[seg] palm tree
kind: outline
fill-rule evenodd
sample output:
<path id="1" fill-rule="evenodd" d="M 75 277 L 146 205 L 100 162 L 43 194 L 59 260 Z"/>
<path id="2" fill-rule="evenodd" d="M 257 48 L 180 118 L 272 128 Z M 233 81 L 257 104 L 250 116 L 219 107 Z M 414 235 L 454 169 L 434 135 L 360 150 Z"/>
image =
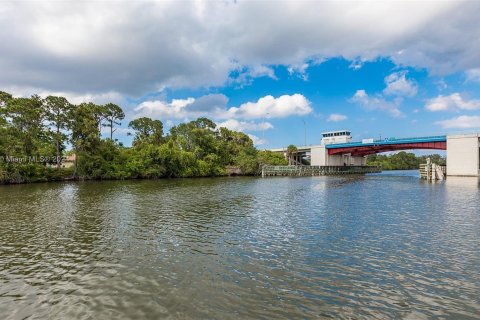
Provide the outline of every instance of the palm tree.
<path id="1" fill-rule="evenodd" d="M 294 145 L 289 145 L 287 148 L 288 165 L 295 165 L 297 161 L 294 158 L 298 151 L 297 147 Z"/>

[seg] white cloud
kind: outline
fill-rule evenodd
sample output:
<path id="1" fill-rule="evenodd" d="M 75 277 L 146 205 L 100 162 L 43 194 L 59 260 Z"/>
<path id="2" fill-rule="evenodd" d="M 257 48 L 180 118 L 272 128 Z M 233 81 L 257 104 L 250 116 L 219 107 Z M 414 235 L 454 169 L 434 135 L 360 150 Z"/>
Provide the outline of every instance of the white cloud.
<path id="1" fill-rule="evenodd" d="M 436 123 L 440 125 L 445 129 L 456 128 L 460 129 L 479 128 L 480 128 L 480 116 L 469 116 L 463 115 L 452 119 L 440 121 Z"/>
<path id="2" fill-rule="evenodd" d="M 266 141 L 268 140 L 260 138 L 257 136 L 250 134 L 248 134 L 248 135 L 252 140 L 255 146 L 264 145 L 268 142 Z"/>
<path id="3" fill-rule="evenodd" d="M 307 63 L 299 63 L 301 64 L 290 65 L 287 69 L 289 74 L 292 75 L 297 75 L 297 76 L 305 81 L 309 80 L 308 79 L 307 68 L 308 70 L 309 64 Z"/>
<path id="4" fill-rule="evenodd" d="M 277 80 L 277 78 L 273 69 L 274 68 L 264 65 L 257 65 L 255 66 L 251 66 L 245 67 L 239 66 L 238 71 L 238 75 L 229 79 L 230 83 L 235 83 L 240 85 L 240 87 L 251 84 L 255 78 L 266 77 Z"/>
<path id="5" fill-rule="evenodd" d="M 236 131 L 257 131 L 268 130 L 273 128 L 273 125 L 269 122 L 267 122 L 239 121 L 235 119 L 229 119 L 227 120 L 217 124 L 217 127 L 223 127 Z"/>
<path id="6" fill-rule="evenodd" d="M 446 96 L 441 95 L 437 97 L 431 99 L 426 102 L 425 108 L 430 111 L 435 111 L 458 110 L 475 110 L 480 109 L 480 100 L 467 100 L 462 97 L 459 93 L 453 93 L 453 94 Z"/>
<path id="7" fill-rule="evenodd" d="M 70 91 L 57 91 L 45 90 L 40 88 L 10 86 L 2 88 L 2 90 L 11 93 L 16 97 L 28 97 L 32 95 L 32 94 L 36 94 L 44 98 L 51 95 L 54 96 L 60 96 L 64 97 L 71 103 L 75 104 L 79 104 L 85 102 L 92 102 L 98 104 L 114 103 L 123 106 L 130 104 L 126 100 L 124 96 L 118 93 L 113 91 L 100 93 L 94 93 L 86 92 L 81 94 Z"/>
<path id="8" fill-rule="evenodd" d="M 407 71 L 402 71 L 393 73 L 388 76 L 384 79 L 386 87 L 383 91 L 386 95 L 390 95 L 405 96 L 412 97 L 416 95 L 418 90 L 417 84 L 413 81 L 406 78 Z"/>
<path id="9" fill-rule="evenodd" d="M 233 107 L 227 110 L 229 116 L 250 119 L 266 117 L 267 118 L 282 118 L 294 115 L 305 115 L 311 113 L 313 109 L 311 108 L 310 103 L 302 94 L 294 94 L 292 95 L 283 95 L 277 98 L 270 95 L 261 98 L 256 102 L 248 102 L 243 104 L 238 107 Z"/>
<path id="10" fill-rule="evenodd" d="M 476 68 L 474 69 L 470 69 L 465 72 L 466 76 L 466 80 L 469 81 L 473 81 L 480 82 L 480 68 Z"/>
<path id="11" fill-rule="evenodd" d="M 357 90 L 356 92 L 349 101 L 352 103 L 357 103 L 363 106 L 367 110 L 374 111 L 374 110 L 387 112 L 394 117 L 402 117 L 405 115 L 398 109 L 398 102 L 394 102 L 386 101 L 383 97 L 379 96 L 372 97 L 367 94 L 365 90 Z"/>
<path id="12" fill-rule="evenodd" d="M 364 61 L 358 60 L 359 59 L 354 59 L 349 66 L 350 69 L 357 70 L 361 69 L 363 67 Z"/>
<path id="13" fill-rule="evenodd" d="M 137 114 L 162 119 L 176 119 L 193 118 L 202 116 L 206 116 L 217 119 L 231 119 L 235 118 L 246 119 L 273 118 L 281 118 L 296 115 L 305 115 L 311 112 L 310 102 L 301 94 L 285 95 L 276 98 L 270 95 L 261 98 L 256 102 L 248 102 L 236 107 L 226 108 L 228 98 L 222 94 L 210 94 L 196 99 L 191 97 L 186 99 L 174 99 L 170 102 L 160 101 L 162 100 L 146 101 L 137 106 L 134 110 Z"/>
<path id="14" fill-rule="evenodd" d="M 382 57 L 391 58 L 397 65 L 427 68 L 432 74 L 443 74 L 480 68 L 480 41 L 480 5 L 476 1 L 374 2 L 317 2 L 223 1 L 213 2 L 151 1 L 117 1 L 114 6 L 109 1 L 47 2 L 3 1 L 0 6 L 0 43 L 9 45 L 0 46 L 0 87 L 12 86 L 52 91 L 98 94 L 114 92 L 124 95 L 136 96 L 170 87 L 206 87 L 223 85 L 229 78 L 231 72 L 242 66 L 263 66 L 282 65 L 306 71 L 304 65 L 314 57 L 344 57 L 349 60 L 367 61 Z M 266 72 L 252 72 L 250 77 L 272 75 Z"/>
<path id="15" fill-rule="evenodd" d="M 332 114 L 328 117 L 327 121 L 332 122 L 336 122 L 343 121 L 347 119 L 347 116 L 340 114 Z"/>

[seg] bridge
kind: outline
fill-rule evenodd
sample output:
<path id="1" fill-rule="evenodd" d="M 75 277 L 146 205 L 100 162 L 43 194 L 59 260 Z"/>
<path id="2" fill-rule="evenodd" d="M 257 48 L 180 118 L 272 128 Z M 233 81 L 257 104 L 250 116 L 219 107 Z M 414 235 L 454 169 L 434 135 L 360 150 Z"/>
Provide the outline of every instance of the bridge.
<path id="1" fill-rule="evenodd" d="M 331 144 L 325 145 L 329 155 L 342 154 L 351 154 L 351 156 L 364 156 L 384 152 L 405 150 L 420 149 L 426 149 L 447 150 L 447 136 L 431 136 L 427 137 L 401 138 L 402 139 L 390 138 L 382 140 L 378 140 L 358 142 L 354 142 Z"/>
<path id="2" fill-rule="evenodd" d="M 472 176 L 480 176 L 480 133 L 459 135 L 446 135 L 419 137 L 401 138 L 389 138 L 381 140 L 369 139 L 365 139 L 361 141 L 353 142 L 350 135 L 350 131 L 345 130 L 343 131 L 335 131 L 322 133 L 323 137 L 320 145 L 302 146 L 297 146 L 297 151 L 293 154 L 287 154 L 287 148 L 271 149 L 271 151 L 281 153 L 288 157 L 291 164 L 303 165 L 308 164 L 315 166 L 366 166 L 366 156 L 378 153 L 395 151 L 419 149 L 434 150 L 447 150 L 447 175 Z"/>

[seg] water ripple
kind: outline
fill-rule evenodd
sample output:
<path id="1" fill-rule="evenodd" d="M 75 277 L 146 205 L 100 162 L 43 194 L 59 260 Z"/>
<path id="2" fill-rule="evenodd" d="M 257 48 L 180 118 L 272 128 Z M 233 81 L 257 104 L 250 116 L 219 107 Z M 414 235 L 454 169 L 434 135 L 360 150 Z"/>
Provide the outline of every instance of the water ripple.
<path id="1" fill-rule="evenodd" d="M 412 319 L 480 319 L 480 189 L 478 179 L 449 179 L 446 183 L 427 184 L 412 176 L 387 174 L 352 178 L 348 177 L 199 179 L 148 181 L 66 183 L 0 187 L 0 318 L 5 319 L 131 319 L 186 318 L 225 319 L 246 318 L 265 319 L 276 318 L 375 319 L 397 318 Z"/>

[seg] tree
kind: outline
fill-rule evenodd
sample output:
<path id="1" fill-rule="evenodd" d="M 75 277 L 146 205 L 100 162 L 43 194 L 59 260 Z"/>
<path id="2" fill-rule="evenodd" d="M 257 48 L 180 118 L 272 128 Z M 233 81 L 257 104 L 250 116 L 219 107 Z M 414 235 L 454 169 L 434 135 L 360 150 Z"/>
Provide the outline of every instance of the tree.
<path id="1" fill-rule="evenodd" d="M 216 124 L 211 120 L 207 118 L 203 117 L 199 118 L 198 119 L 191 122 L 193 124 L 198 128 L 203 129 L 210 129 L 212 130 L 216 128 Z"/>
<path id="2" fill-rule="evenodd" d="M 294 158 L 298 151 L 297 147 L 294 145 L 289 145 L 287 148 L 288 165 L 294 165 L 296 164 L 296 160 Z"/>
<path id="3" fill-rule="evenodd" d="M 218 127 L 211 119 L 201 118 L 172 127 L 168 135 L 164 136 L 162 121 L 144 117 L 131 121 L 128 126 L 135 131 L 134 148 L 128 148 L 113 141 L 113 133 L 125 115 L 122 109 L 114 104 L 99 105 L 89 102 L 73 106 L 64 97 L 49 96 L 42 100 L 38 95 L 27 98 L 13 98 L 10 94 L 0 91 L 0 157 L 11 156 L 32 159 L 40 155 L 48 157 L 56 155 L 59 159 L 66 146 L 66 141 L 70 141 L 74 150 L 68 150 L 67 154 L 76 156 L 74 168 L 62 168 L 57 162 L 57 170 L 51 170 L 50 163 L 20 163 L 0 162 L 0 183 L 9 183 L 60 180 L 71 176 L 81 179 L 114 179 L 176 177 L 217 176 L 227 174 L 226 166 L 239 167 L 244 174 L 258 174 L 260 165 L 267 164 L 285 164 L 286 160 L 280 155 L 267 152 L 258 152 L 249 136 L 244 133 Z M 110 137 L 102 140 L 101 127 L 110 127 Z"/>
<path id="4" fill-rule="evenodd" d="M 7 102 L 13 98 L 12 95 L 6 92 L 0 91 L 0 107 L 4 107 L 5 106 Z"/>
<path id="5" fill-rule="evenodd" d="M 143 142 L 157 144 L 155 145 L 160 145 L 162 141 L 163 131 L 163 123 L 159 120 L 154 120 L 150 118 L 146 117 L 142 117 L 131 121 L 129 124 L 129 128 L 133 129 L 135 131 L 134 144 L 139 144 Z"/>
<path id="6" fill-rule="evenodd" d="M 91 174 L 91 162 L 94 161 L 94 156 L 96 155 L 101 143 L 99 123 L 99 110 L 98 106 L 92 103 L 82 103 L 71 110 L 70 116 L 72 120 L 71 131 L 71 142 L 75 150 L 76 157 L 75 164 L 75 169 L 74 176 L 78 173 L 83 174 Z M 80 170 L 76 170 L 80 167 Z"/>
<path id="7" fill-rule="evenodd" d="M 44 100 L 44 104 L 46 112 L 46 120 L 49 121 L 54 130 L 54 134 L 53 134 L 55 145 L 57 165 L 57 169 L 59 169 L 61 164 L 61 152 L 64 147 L 63 143 L 66 139 L 66 135 L 61 132 L 69 128 L 70 118 L 71 111 L 73 106 L 69 103 L 67 99 L 63 97 L 49 96 Z"/>
<path id="8" fill-rule="evenodd" d="M 395 154 L 389 155 L 378 155 L 374 154 L 367 157 L 367 165 L 377 165 L 381 166 L 385 170 L 409 170 L 418 169 L 421 163 L 426 163 L 426 159 L 430 157 L 433 163 L 443 165 L 447 164 L 444 158 L 437 154 L 425 156 L 417 157 L 413 153 L 409 153 L 402 151 Z"/>
<path id="9" fill-rule="evenodd" d="M 105 119 L 107 122 L 105 126 L 110 128 L 110 139 L 113 140 L 113 134 L 116 130 L 115 128 L 114 130 L 114 125 L 121 125 L 120 121 L 124 119 L 125 115 L 123 111 L 119 106 L 112 103 L 109 103 L 104 106 L 105 108 Z"/>
<path id="10" fill-rule="evenodd" d="M 46 135 L 44 122 L 45 118 L 45 113 L 43 107 L 43 103 L 40 97 L 35 95 L 30 98 L 13 98 L 8 100 L 6 104 L 2 109 L 4 116 L 9 119 L 14 135 L 19 139 L 25 156 L 31 156 L 38 151 L 41 143 L 45 141 L 47 135 Z"/>
<path id="11" fill-rule="evenodd" d="M 288 162 L 282 154 L 272 152 L 272 151 L 267 150 L 263 150 L 258 152 L 258 156 L 257 156 L 260 166 L 265 165 L 273 165 L 277 166 L 288 165 Z"/>

